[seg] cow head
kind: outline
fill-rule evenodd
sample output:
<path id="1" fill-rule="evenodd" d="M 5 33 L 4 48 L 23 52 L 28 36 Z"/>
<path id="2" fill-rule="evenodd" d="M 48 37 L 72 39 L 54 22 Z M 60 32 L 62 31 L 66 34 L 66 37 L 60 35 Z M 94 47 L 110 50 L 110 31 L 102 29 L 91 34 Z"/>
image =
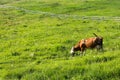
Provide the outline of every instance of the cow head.
<path id="1" fill-rule="evenodd" d="M 73 57 L 75 53 L 74 48 L 75 47 L 72 47 L 70 53 Z"/>
<path id="2" fill-rule="evenodd" d="M 73 56 L 74 56 L 76 51 L 81 51 L 81 49 L 79 45 L 79 44 L 76 45 L 71 48 L 70 54 Z"/>

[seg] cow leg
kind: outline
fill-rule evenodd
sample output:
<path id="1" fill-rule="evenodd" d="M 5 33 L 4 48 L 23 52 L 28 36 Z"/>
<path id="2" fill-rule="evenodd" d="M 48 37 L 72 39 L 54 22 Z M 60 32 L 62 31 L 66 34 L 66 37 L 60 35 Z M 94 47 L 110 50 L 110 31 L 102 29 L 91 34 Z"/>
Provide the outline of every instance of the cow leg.
<path id="1" fill-rule="evenodd" d="M 97 51 L 103 51 L 103 46 L 101 45 L 97 45 L 96 47 Z"/>
<path id="2" fill-rule="evenodd" d="M 81 47 L 81 52 L 83 56 L 86 48 L 85 42 L 84 42 Z"/>
<path id="3" fill-rule="evenodd" d="M 81 48 L 81 52 L 84 57 L 85 52 L 85 48 Z"/>

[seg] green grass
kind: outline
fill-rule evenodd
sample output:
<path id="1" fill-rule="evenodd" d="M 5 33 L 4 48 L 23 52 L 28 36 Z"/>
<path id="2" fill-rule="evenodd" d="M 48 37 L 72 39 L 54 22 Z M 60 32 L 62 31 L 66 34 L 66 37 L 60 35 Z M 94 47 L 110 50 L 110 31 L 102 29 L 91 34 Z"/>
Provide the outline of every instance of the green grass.
<path id="1" fill-rule="evenodd" d="M 85 15 L 91 16 L 95 15 L 102 16 L 119 16 L 120 11 L 119 8 L 120 10 L 119 3 L 120 1 L 118 0 L 113 1 L 111 0 L 101 0 L 103 1 L 99 0 L 74 0 L 76 1 L 72 0 L 73 1 L 65 0 L 64 1 L 58 0 L 39 0 L 41 1 L 37 0 L 37 1 L 32 0 L 30 1 L 25 1 L 17 2 L 15 5 L 13 2 L 12 6 L 13 5 L 27 9 L 31 10 L 40 11 L 50 12 L 54 13 L 63 14 L 70 14 Z"/>
<path id="2" fill-rule="evenodd" d="M 24 0 L 1 0 L 0 3 L 1 4 L 0 9 L 0 74 L 0 80 L 119 80 L 120 78 L 120 41 L 120 25 L 119 20 L 108 20 L 100 19 L 96 20 L 90 19 L 80 19 L 79 15 L 80 16 L 103 16 L 110 17 L 112 16 L 119 17 L 119 8 L 120 1 L 118 0 L 70 0 L 72 1 L 66 0 L 35 0 L 37 1 L 32 0 L 28 1 Z M 70 51 L 71 47 L 77 43 L 80 39 L 84 39 L 90 37 L 94 37 L 93 32 L 101 36 L 103 36 L 104 40 L 104 52 L 98 52 L 95 50 L 87 50 L 84 56 L 80 55 L 76 55 L 75 57 L 70 57 Z M 62 15 L 60 14 L 65 14 L 68 16 Z M 74 16 L 77 15 L 77 17 Z"/>

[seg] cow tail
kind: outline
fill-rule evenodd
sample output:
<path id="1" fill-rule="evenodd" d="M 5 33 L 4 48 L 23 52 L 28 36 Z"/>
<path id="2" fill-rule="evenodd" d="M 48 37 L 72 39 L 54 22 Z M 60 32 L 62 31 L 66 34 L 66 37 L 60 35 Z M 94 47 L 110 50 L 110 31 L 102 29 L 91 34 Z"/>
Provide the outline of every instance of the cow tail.
<path id="1" fill-rule="evenodd" d="M 96 35 L 94 36 L 98 37 L 98 34 L 97 36 L 94 32 L 93 35 Z"/>

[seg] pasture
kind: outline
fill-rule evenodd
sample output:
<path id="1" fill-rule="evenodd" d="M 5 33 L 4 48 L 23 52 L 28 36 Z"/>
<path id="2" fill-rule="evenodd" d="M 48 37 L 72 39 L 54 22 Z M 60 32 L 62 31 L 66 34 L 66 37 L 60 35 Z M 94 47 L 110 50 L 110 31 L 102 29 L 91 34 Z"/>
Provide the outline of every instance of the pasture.
<path id="1" fill-rule="evenodd" d="M 0 0 L 0 80 L 119 80 L 120 78 L 120 5 L 119 7 L 120 1 L 118 0 Z M 104 52 L 98 52 L 95 50 L 89 50 L 88 48 L 84 56 L 80 55 L 77 55 L 73 57 L 70 56 L 70 50 L 72 46 L 76 44 L 79 40 L 84 39 L 91 37 L 94 37 L 93 32 L 100 36 L 104 38 L 103 48 L 104 46 Z"/>

